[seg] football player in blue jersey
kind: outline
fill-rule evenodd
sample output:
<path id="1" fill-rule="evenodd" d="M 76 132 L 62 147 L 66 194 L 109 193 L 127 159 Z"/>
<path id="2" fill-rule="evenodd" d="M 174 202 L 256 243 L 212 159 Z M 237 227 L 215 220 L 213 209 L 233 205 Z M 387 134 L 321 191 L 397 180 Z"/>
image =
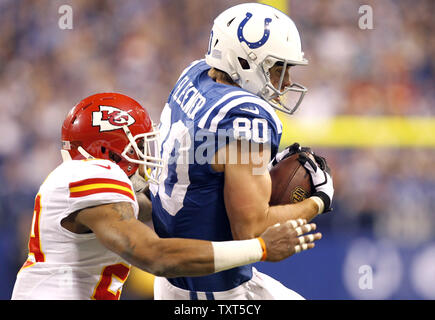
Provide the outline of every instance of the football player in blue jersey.
<path id="1" fill-rule="evenodd" d="M 166 163 L 159 177 L 159 185 L 150 185 L 154 227 L 160 237 L 178 237 L 222 241 L 252 238 L 262 233 L 267 227 L 290 220 L 303 218 L 309 221 L 319 214 L 330 210 L 334 190 L 331 176 L 323 158 L 307 152 L 296 144 L 277 154 L 282 132 L 282 124 L 275 111 L 277 109 L 289 114 L 294 114 L 307 90 L 304 86 L 290 81 L 290 67 L 300 65 L 306 65 L 297 28 L 289 17 L 272 7 L 256 3 L 249 3 L 235 6 L 226 10 L 215 19 L 205 59 L 194 62 L 183 71 L 173 89 L 162 112 L 160 122 L 161 143 L 160 154 Z M 208 276 L 198 277 L 156 278 L 154 299 L 303 299 L 301 295 L 287 288 L 277 281 L 249 266 L 240 266 Z M 311 197 L 296 204 L 269 206 L 271 191 L 271 179 L 268 169 L 291 153 L 299 153 L 299 159 L 311 175 L 315 191 Z M 229 249 L 228 258 L 233 254 Z"/>

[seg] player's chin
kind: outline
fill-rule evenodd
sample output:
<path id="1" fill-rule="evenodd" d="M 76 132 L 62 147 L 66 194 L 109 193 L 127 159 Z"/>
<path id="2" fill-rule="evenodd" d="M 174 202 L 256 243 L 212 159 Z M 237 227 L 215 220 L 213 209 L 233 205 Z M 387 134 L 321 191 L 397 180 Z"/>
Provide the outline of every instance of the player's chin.
<path id="1" fill-rule="evenodd" d="M 278 96 L 272 99 L 275 103 L 280 104 L 281 104 L 281 98 L 282 97 Z"/>

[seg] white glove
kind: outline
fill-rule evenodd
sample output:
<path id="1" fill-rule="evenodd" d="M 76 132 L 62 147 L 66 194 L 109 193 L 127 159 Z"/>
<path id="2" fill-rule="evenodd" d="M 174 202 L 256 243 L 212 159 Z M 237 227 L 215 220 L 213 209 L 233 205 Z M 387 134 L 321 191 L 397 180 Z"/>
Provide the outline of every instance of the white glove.
<path id="1" fill-rule="evenodd" d="M 299 143 L 296 142 L 282 150 L 281 152 L 277 153 L 270 163 L 268 165 L 268 169 L 269 171 L 276 165 L 281 161 L 297 153 L 306 152 L 313 154 L 311 148 L 307 147 L 301 147 Z"/>
<path id="2" fill-rule="evenodd" d="M 314 154 L 315 161 L 314 161 L 304 153 L 300 153 L 298 159 L 301 164 L 307 169 L 311 177 L 313 185 L 315 191 L 312 195 L 313 197 L 317 197 L 321 199 L 323 203 L 323 208 L 322 212 L 327 212 L 332 210 L 331 205 L 333 197 L 334 191 L 333 182 L 332 178 L 330 174 L 330 170 L 326 162 L 325 158 Z"/>

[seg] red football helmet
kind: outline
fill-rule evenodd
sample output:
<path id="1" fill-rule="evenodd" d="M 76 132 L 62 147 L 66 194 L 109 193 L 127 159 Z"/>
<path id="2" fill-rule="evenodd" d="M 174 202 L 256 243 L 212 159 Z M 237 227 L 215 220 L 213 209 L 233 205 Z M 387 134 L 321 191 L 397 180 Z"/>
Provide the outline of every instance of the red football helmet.
<path id="1" fill-rule="evenodd" d="M 68 114 L 64 121 L 62 128 L 62 148 L 63 155 L 67 151 L 71 159 L 76 160 L 88 158 L 94 158 L 107 159 L 113 161 L 119 165 L 129 177 L 135 173 L 140 164 L 144 164 L 144 172 L 149 181 L 156 182 L 163 164 L 161 159 L 158 155 L 159 150 L 158 141 L 158 132 L 145 109 L 137 102 L 128 96 L 117 93 L 99 93 L 88 97 L 79 102 Z M 150 173 L 155 168 L 157 169 L 152 177 Z"/>

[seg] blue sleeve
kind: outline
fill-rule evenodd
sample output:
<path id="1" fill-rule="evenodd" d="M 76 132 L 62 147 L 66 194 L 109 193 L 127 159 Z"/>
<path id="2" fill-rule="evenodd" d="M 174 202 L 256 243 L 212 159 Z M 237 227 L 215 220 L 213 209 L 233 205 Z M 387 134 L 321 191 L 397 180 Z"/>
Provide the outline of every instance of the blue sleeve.
<path id="1" fill-rule="evenodd" d="M 214 125 L 211 129 L 216 130 L 216 137 L 217 141 L 216 146 L 216 150 L 219 149 L 229 142 L 236 140 L 244 140 L 260 144 L 265 144 L 269 145 L 273 155 L 277 152 L 281 136 L 279 125 L 280 125 L 270 114 L 259 105 L 251 103 L 244 103 L 230 109 L 223 115 L 217 117 Z"/>

